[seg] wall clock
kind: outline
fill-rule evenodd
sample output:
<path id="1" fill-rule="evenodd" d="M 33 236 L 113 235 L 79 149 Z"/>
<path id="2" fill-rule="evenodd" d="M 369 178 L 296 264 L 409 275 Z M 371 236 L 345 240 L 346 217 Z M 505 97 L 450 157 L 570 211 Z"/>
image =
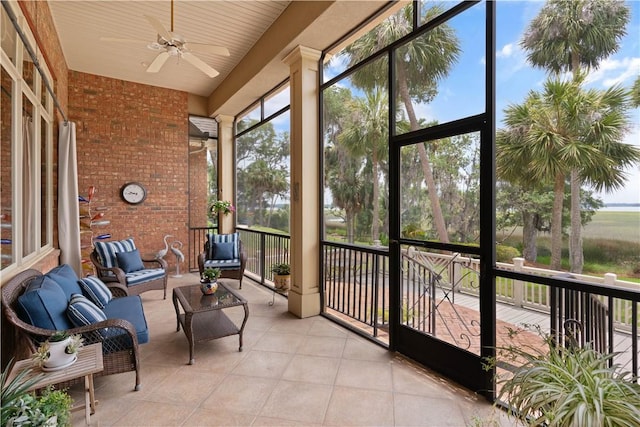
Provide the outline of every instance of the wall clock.
<path id="1" fill-rule="evenodd" d="M 146 188 L 142 184 L 135 182 L 130 182 L 123 185 L 121 189 L 121 196 L 126 203 L 133 204 L 139 204 L 143 202 L 146 198 Z"/>

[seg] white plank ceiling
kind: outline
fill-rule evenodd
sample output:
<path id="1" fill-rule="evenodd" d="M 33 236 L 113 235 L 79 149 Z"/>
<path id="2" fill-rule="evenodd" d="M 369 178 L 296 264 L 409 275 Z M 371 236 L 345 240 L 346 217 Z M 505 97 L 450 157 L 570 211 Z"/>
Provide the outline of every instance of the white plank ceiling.
<path id="1" fill-rule="evenodd" d="M 79 1 L 51 0 L 49 5 L 68 66 L 72 70 L 124 80 L 179 90 L 203 96 L 209 96 L 245 55 L 288 5 L 290 1 L 210 1 L 176 0 L 174 4 L 173 30 L 188 41 L 224 46 L 231 52 L 229 57 L 193 50 L 194 54 L 220 73 L 216 78 L 210 78 L 185 60 L 177 57 L 170 57 L 158 73 L 147 73 L 146 68 L 159 53 L 148 48 L 148 44 L 156 41 L 157 32 L 145 18 L 145 14 L 156 18 L 167 30 L 171 30 L 171 1 L 105 1 L 87 0 Z M 127 42 L 102 41 L 103 37 L 140 40 Z"/>

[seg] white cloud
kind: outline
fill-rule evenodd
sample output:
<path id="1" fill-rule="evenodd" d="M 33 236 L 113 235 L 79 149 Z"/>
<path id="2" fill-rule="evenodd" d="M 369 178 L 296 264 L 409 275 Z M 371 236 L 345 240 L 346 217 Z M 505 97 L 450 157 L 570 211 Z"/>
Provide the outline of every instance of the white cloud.
<path id="1" fill-rule="evenodd" d="M 511 57 L 514 53 L 514 45 L 513 43 L 509 43 L 505 45 L 501 49 L 496 52 L 496 57 L 499 58 L 504 58 Z M 520 50 L 517 47 L 516 50 Z"/>
<path id="2" fill-rule="evenodd" d="M 626 81 L 637 77 L 640 73 L 640 57 L 627 57 L 620 59 L 614 59 L 608 58 L 602 61 L 597 69 L 590 72 L 586 79 L 586 83 L 596 83 L 600 82 L 603 87 L 610 87 L 616 84 L 622 84 Z"/>

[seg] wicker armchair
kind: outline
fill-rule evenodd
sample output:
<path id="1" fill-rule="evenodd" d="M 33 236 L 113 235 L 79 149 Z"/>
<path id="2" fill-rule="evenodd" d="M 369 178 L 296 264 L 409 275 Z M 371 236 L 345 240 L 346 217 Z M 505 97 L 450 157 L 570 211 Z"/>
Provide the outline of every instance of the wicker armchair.
<path id="1" fill-rule="evenodd" d="M 204 247 L 204 251 L 199 254 L 198 261 L 199 272 L 201 276 L 205 267 L 216 267 L 221 269 L 221 278 L 239 279 L 239 287 L 241 290 L 247 259 L 247 253 L 237 233 L 227 235 L 208 235 Z M 225 261 L 214 261 L 212 258 L 212 252 L 210 242 L 221 236 L 230 236 L 237 238 L 238 246 L 238 258 L 228 261 L 237 261 L 234 263 L 229 263 L 234 266 L 225 266 Z"/>
<path id="2" fill-rule="evenodd" d="M 162 298 L 166 299 L 168 274 L 167 273 L 168 264 L 164 259 L 158 258 L 141 258 L 146 270 L 137 271 L 132 273 L 127 273 L 117 265 L 117 262 L 113 259 L 106 263 L 104 257 L 114 256 L 114 250 L 126 250 L 135 249 L 135 245 L 132 238 L 118 242 L 97 242 L 94 249 L 90 255 L 91 261 L 95 267 L 97 276 L 110 287 L 115 283 L 119 284 L 121 289 L 125 291 L 127 295 L 137 295 L 150 290 L 163 290 L 164 294 Z M 144 277 L 148 271 L 151 275 L 152 279 L 147 281 Z M 105 247 L 101 253 L 98 249 L 99 244 Z M 109 246 L 113 246 L 118 249 L 108 249 Z M 159 275 L 157 273 L 162 270 Z"/>
<path id="3" fill-rule="evenodd" d="M 140 390 L 140 364 L 138 340 L 135 327 L 128 321 L 123 319 L 108 319 L 90 325 L 68 329 L 68 334 L 82 334 L 86 344 L 101 342 L 103 350 L 103 358 L 104 370 L 94 375 L 98 376 L 114 374 L 132 371 L 136 371 L 135 390 Z M 27 357 L 37 349 L 38 345 L 56 332 L 55 330 L 45 329 L 33 326 L 20 319 L 17 313 L 18 305 L 18 299 L 24 292 L 30 281 L 42 275 L 39 271 L 31 269 L 21 272 L 10 280 L 1 288 L 2 298 L 2 310 L 6 320 L 14 327 L 18 348 L 14 348 L 14 357 Z M 109 333 L 106 339 L 103 332 L 104 328 L 109 328 Z M 115 296 L 119 293 L 117 289 L 112 289 Z"/>

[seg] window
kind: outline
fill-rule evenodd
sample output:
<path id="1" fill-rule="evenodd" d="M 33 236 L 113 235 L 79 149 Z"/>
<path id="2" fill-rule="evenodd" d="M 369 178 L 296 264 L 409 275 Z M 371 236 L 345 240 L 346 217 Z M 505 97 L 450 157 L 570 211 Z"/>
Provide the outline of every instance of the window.
<path id="1" fill-rule="evenodd" d="M 289 83 L 285 82 L 266 94 L 258 103 L 251 106 L 236 118 L 237 195 L 237 212 L 238 224 L 250 226 L 261 226 L 289 232 L 290 146 Z"/>
<path id="2" fill-rule="evenodd" d="M 29 50 L 9 19 L 9 13 L 16 15 L 18 24 L 28 38 L 33 39 L 19 10 L 4 2 L 0 12 L 3 30 L 1 44 L 1 97 L 2 125 L 0 143 L 2 154 L 0 158 L 2 170 L 0 180 L 1 259 L 0 268 L 4 270 L 29 262 L 51 247 L 53 238 L 52 185 L 53 100 L 45 82 L 51 81 L 48 71 L 41 65 L 39 70 L 29 52 L 35 52 L 32 44 Z M 37 58 L 39 64 L 44 64 L 43 58 Z"/>

